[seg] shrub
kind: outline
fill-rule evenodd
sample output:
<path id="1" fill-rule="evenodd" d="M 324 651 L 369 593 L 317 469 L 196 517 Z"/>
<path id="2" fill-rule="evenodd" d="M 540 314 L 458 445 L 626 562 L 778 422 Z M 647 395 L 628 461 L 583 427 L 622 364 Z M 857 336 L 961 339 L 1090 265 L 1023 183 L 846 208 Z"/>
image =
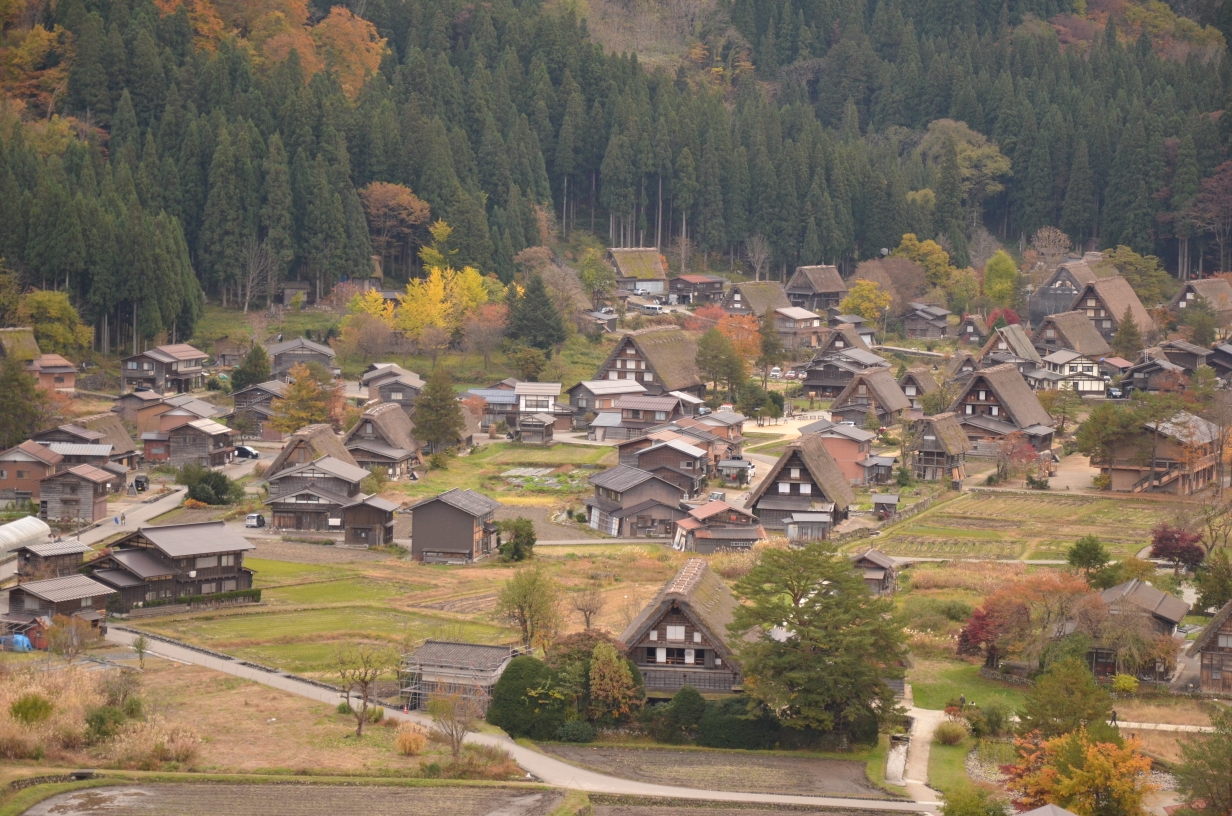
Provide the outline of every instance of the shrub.
<path id="1" fill-rule="evenodd" d="M 370 706 L 366 713 L 367 721 L 373 724 L 380 723 L 384 716 L 384 709 L 380 706 Z"/>
<path id="2" fill-rule="evenodd" d="M 86 719 L 87 729 L 86 734 L 88 742 L 99 743 L 110 739 L 118 734 L 126 721 L 126 716 L 123 710 L 117 707 L 109 705 L 94 709 L 87 714 Z"/>
<path id="3" fill-rule="evenodd" d="M 944 745 L 952 746 L 961 743 L 968 735 L 968 729 L 962 722 L 954 721 L 946 721 L 937 726 L 934 736 L 934 742 Z"/>
<path id="4" fill-rule="evenodd" d="M 420 772 L 423 777 L 433 779 L 442 777 L 442 768 L 439 762 L 433 762 L 420 767 Z"/>
<path id="5" fill-rule="evenodd" d="M 557 707 L 544 707 L 528 696 L 528 690 L 543 688 L 551 677 L 551 671 L 545 663 L 533 657 L 525 655 L 512 660 L 494 687 L 491 701 L 486 716 L 486 722 L 503 729 L 514 738 L 527 736 L 543 739 L 552 739 L 563 722 L 563 715 Z"/>
<path id="6" fill-rule="evenodd" d="M 990 735 L 989 725 L 985 716 L 981 710 L 971 706 L 963 715 L 971 734 L 977 738 L 982 738 Z"/>
<path id="7" fill-rule="evenodd" d="M 352 709 L 348 702 L 344 701 L 344 702 L 339 703 L 336 709 L 337 713 L 347 715 L 354 713 Z"/>
<path id="8" fill-rule="evenodd" d="M 690 731 L 697 726 L 706 709 L 706 702 L 700 693 L 693 687 L 685 684 L 674 696 L 671 703 L 671 717 L 674 723 L 681 729 Z"/>
<path id="9" fill-rule="evenodd" d="M 588 523 L 588 517 L 586 513 L 582 511 L 578 511 L 575 515 L 576 521 L 580 523 Z"/>
<path id="10" fill-rule="evenodd" d="M 183 507 L 187 509 L 203 509 L 209 506 L 207 503 L 191 498 L 187 498 L 183 503 Z"/>
<path id="11" fill-rule="evenodd" d="M 1037 478 L 1031 475 L 1027 475 L 1025 479 L 1025 484 L 1028 489 L 1039 490 L 1049 490 L 1049 481 L 1047 477 Z"/>
<path id="12" fill-rule="evenodd" d="M 445 452 L 438 452 L 429 456 L 428 461 L 430 468 L 434 470 L 444 470 L 449 467 L 450 457 Z"/>
<path id="13" fill-rule="evenodd" d="M 1139 688 L 1139 682 L 1137 678 L 1131 675 L 1123 674 L 1117 674 L 1112 681 L 1112 687 L 1114 692 L 1122 694 L 1132 694 L 1137 692 Z"/>
<path id="14" fill-rule="evenodd" d="M 107 673 L 101 685 L 101 689 L 107 699 L 107 705 L 122 708 L 139 687 L 140 683 L 136 673 L 129 671 L 117 671 Z"/>
<path id="15" fill-rule="evenodd" d="M 31 692 L 22 695 L 11 704 L 9 710 L 10 714 L 14 719 L 27 725 L 33 725 L 49 719 L 54 709 L 53 703 L 45 697 L 37 693 Z"/>
<path id="16" fill-rule="evenodd" d="M 756 750 L 771 749 L 777 743 L 780 726 L 777 720 L 760 707 L 750 711 L 747 700 L 736 698 L 729 698 L 721 701 L 707 703 L 705 711 L 699 721 L 696 743 L 705 747 Z"/>
<path id="17" fill-rule="evenodd" d="M 1092 478 L 1093 487 L 1097 490 L 1111 490 L 1111 477 L 1107 474 L 1101 474 Z"/>
<path id="18" fill-rule="evenodd" d="M 405 728 L 398 732 L 396 739 L 396 746 L 399 752 L 405 756 L 416 756 L 423 750 L 427 743 L 427 737 L 421 731 Z"/>
<path id="19" fill-rule="evenodd" d="M 593 727 L 589 722 L 579 720 L 565 723 L 557 730 L 556 739 L 561 742 L 586 743 L 592 742 L 596 734 Z"/>
<path id="20" fill-rule="evenodd" d="M 140 697 L 135 696 L 131 696 L 126 699 L 122 705 L 122 709 L 126 717 L 133 719 L 141 718 L 144 712 L 143 702 Z"/>
<path id="21" fill-rule="evenodd" d="M 200 740 L 194 732 L 184 727 L 170 725 L 161 716 L 153 716 L 147 721 L 129 721 L 111 743 L 107 754 L 118 767 L 143 770 L 157 770 L 166 762 L 189 763 L 196 754 Z"/>
<path id="22" fill-rule="evenodd" d="M 985 706 L 982 711 L 983 715 L 988 727 L 989 734 L 993 736 L 999 736 L 1005 733 L 1008 729 L 1012 712 L 1009 706 L 998 700 L 994 700 Z"/>

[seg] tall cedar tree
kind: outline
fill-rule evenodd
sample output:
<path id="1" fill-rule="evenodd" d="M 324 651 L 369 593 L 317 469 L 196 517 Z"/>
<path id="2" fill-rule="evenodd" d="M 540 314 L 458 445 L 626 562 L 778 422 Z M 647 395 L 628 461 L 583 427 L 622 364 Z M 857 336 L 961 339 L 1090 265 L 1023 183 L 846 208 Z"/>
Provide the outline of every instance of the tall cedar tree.
<path id="1" fill-rule="evenodd" d="M 295 364 L 289 371 L 290 382 L 283 396 L 272 401 L 272 416 L 269 422 L 270 427 L 284 434 L 292 433 L 308 425 L 323 423 L 329 421 L 329 396 L 321 383 L 305 364 Z"/>
<path id="2" fill-rule="evenodd" d="M 415 401 L 412 415 L 417 437 L 430 445 L 433 452 L 452 446 L 461 438 L 465 428 L 463 409 L 452 386 L 452 379 L 449 372 L 443 365 L 431 372 L 422 391 Z"/>
<path id="3" fill-rule="evenodd" d="M 1125 359 L 1134 359 L 1144 346 L 1144 341 L 1140 328 L 1137 324 L 1128 306 L 1119 323 L 1110 345 L 1115 353 Z"/>
<path id="4" fill-rule="evenodd" d="M 759 563 L 735 584 L 734 591 L 741 602 L 729 627 L 730 641 L 736 644 L 749 695 L 777 713 L 784 725 L 792 728 L 817 730 L 876 739 L 877 725 L 893 718 L 894 695 L 886 680 L 902 676 L 901 662 L 905 651 L 903 630 L 891 619 L 892 605 L 885 599 L 871 596 L 850 560 L 828 543 L 815 542 L 795 550 L 766 550 Z M 786 629 L 788 637 L 777 640 L 769 634 L 777 628 Z"/>
<path id="5" fill-rule="evenodd" d="M 530 346 L 548 351 L 565 340 L 567 335 L 561 315 L 552 301 L 541 275 L 535 273 L 530 279 L 522 296 L 514 300 L 510 311 L 509 336 Z"/>
<path id="6" fill-rule="evenodd" d="M 246 387 L 268 381 L 271 375 L 271 367 L 269 355 L 263 345 L 257 342 L 253 346 L 239 366 L 232 372 L 232 390 L 237 391 Z"/>
<path id="7" fill-rule="evenodd" d="M 6 448 L 19 444 L 35 432 L 48 413 L 49 401 L 46 393 L 37 388 L 36 378 L 26 370 L 25 364 L 14 356 L 8 356 L 0 364 L 0 445 Z"/>

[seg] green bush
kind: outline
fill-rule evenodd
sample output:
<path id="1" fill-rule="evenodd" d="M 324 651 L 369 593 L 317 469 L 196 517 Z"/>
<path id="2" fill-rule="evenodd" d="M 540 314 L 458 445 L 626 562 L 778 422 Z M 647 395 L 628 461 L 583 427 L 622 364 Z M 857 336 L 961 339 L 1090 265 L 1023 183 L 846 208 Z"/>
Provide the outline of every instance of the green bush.
<path id="1" fill-rule="evenodd" d="M 940 744 L 952 746 L 958 744 L 968 736 L 968 729 L 963 723 L 955 721 L 947 721 L 939 724 L 934 734 L 934 741 Z"/>
<path id="2" fill-rule="evenodd" d="M 366 718 L 368 722 L 373 724 L 380 723 L 384 718 L 384 709 L 380 706 L 370 706 L 366 713 Z"/>
<path id="3" fill-rule="evenodd" d="M 748 699 L 733 697 L 721 701 L 708 703 L 699 721 L 696 742 L 704 747 L 755 750 L 763 750 L 775 747 L 780 730 L 779 722 L 762 707 L 749 712 Z"/>
<path id="4" fill-rule="evenodd" d="M 122 709 L 126 717 L 130 719 L 138 719 L 142 717 L 144 712 L 143 702 L 140 697 L 135 696 L 131 696 L 126 699 L 122 705 Z"/>
<path id="5" fill-rule="evenodd" d="M 553 739 L 564 720 L 563 713 L 558 706 L 540 705 L 539 701 L 531 698 L 527 691 L 546 687 L 552 675 L 551 669 L 542 661 L 530 656 L 524 655 L 513 659 L 495 685 L 486 717 L 487 722 L 504 730 L 513 738 L 529 736 L 538 739 Z"/>
<path id="6" fill-rule="evenodd" d="M 706 702 L 700 693 L 694 687 L 684 684 L 674 696 L 671 702 L 671 719 L 678 728 L 691 732 L 697 726 L 705 712 Z"/>
<path id="7" fill-rule="evenodd" d="M 593 726 L 588 722 L 579 720 L 565 723 L 558 728 L 556 736 L 557 741 L 576 743 L 588 743 L 594 740 L 595 734 Z"/>
<path id="8" fill-rule="evenodd" d="M 29 692 L 17 698 L 10 706 L 10 714 L 14 719 L 27 725 L 35 724 L 48 719 L 52 714 L 54 706 L 51 701 L 39 694 L 33 692 Z"/>
<path id="9" fill-rule="evenodd" d="M 347 715 L 353 714 L 353 710 L 347 701 L 339 703 L 336 709 L 337 713 Z"/>
<path id="10" fill-rule="evenodd" d="M 988 727 L 989 734 L 993 736 L 1000 736 L 1007 732 L 1011 720 L 1012 710 L 1006 703 L 994 699 L 981 710 Z"/>
<path id="11" fill-rule="evenodd" d="M 588 518 L 587 514 L 583 511 L 578 511 L 575 515 L 576 521 L 580 523 L 588 523 Z"/>
<path id="12" fill-rule="evenodd" d="M 86 720 L 88 741 L 92 743 L 102 742 L 115 736 L 120 730 L 127 718 L 123 710 L 113 706 L 103 706 L 94 709 L 87 713 Z"/>
<path id="13" fill-rule="evenodd" d="M 963 712 L 963 716 L 972 735 L 979 739 L 990 735 L 989 725 L 985 716 L 979 708 L 971 707 Z"/>
<path id="14" fill-rule="evenodd" d="M 1137 678 L 1131 675 L 1123 674 L 1117 674 L 1112 681 L 1112 687 L 1114 692 L 1122 694 L 1132 694 L 1137 692 L 1139 688 L 1139 682 Z"/>

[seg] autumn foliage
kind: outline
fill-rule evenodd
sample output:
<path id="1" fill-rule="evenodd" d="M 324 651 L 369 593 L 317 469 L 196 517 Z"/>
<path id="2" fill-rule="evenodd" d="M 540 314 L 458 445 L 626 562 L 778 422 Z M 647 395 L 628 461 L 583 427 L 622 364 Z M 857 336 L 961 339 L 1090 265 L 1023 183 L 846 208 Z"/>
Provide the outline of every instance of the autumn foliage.
<path id="1" fill-rule="evenodd" d="M 1132 816 L 1146 812 L 1143 805 L 1146 796 L 1157 789 L 1150 779 L 1151 762 L 1141 751 L 1136 738 L 1122 744 L 1096 741 L 1084 728 L 1049 740 L 1041 740 L 1037 732 L 1016 740 L 1020 761 L 1004 768 L 1008 775 L 1007 788 L 1015 797 L 1015 804 L 1022 811 L 1050 804 L 1056 805 L 1081 816 L 1099 816 L 1110 813 Z"/>
<path id="2" fill-rule="evenodd" d="M 987 598 L 972 614 L 959 637 L 958 651 L 962 654 L 985 654 L 990 662 L 1009 654 L 1038 657 L 1058 635 L 1060 624 L 1085 611 L 1094 596 L 1086 582 L 1076 577 L 1058 572 L 1046 572 L 1028 576 L 1000 588 Z"/>

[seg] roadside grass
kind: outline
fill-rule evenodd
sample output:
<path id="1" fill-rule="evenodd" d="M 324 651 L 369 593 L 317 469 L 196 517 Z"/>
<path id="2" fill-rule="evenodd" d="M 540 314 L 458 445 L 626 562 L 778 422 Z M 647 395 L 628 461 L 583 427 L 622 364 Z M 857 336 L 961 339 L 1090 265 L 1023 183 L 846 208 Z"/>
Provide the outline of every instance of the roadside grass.
<path id="1" fill-rule="evenodd" d="M 965 768 L 966 757 L 975 746 L 975 738 L 967 737 L 959 745 L 948 746 L 933 742 L 930 747 L 928 774 L 928 782 L 930 786 L 944 794 L 960 789 L 971 784 Z"/>
<path id="2" fill-rule="evenodd" d="M 58 795 L 91 788 L 115 785 L 118 780 L 113 778 L 98 778 L 96 779 L 38 785 L 14 792 L 0 793 L 0 816 L 19 816 L 37 804 Z"/>
<path id="3" fill-rule="evenodd" d="M 790 441 L 780 441 L 762 444 L 749 448 L 745 448 L 745 453 L 756 453 L 767 456 L 772 456 L 777 457 L 783 455 Z"/>
<path id="4" fill-rule="evenodd" d="M 941 710 L 945 708 L 947 702 L 965 695 L 968 703 L 983 706 L 995 699 L 1016 710 L 1022 706 L 1025 696 L 1021 689 L 980 677 L 978 666 L 959 661 L 917 658 L 907 674 L 907 681 L 911 684 L 915 706 L 919 708 Z"/>
<path id="5" fill-rule="evenodd" d="M 1171 508 L 1165 503 L 1122 498 L 1044 493 L 1037 495 L 1002 493 L 971 493 L 940 503 L 912 518 L 885 531 L 878 541 L 878 548 L 890 554 L 935 557 L 1062 559 L 1076 540 L 1089 533 L 1098 536 L 1116 559 L 1134 555 L 1150 540 L 1150 529 L 1169 518 Z"/>

